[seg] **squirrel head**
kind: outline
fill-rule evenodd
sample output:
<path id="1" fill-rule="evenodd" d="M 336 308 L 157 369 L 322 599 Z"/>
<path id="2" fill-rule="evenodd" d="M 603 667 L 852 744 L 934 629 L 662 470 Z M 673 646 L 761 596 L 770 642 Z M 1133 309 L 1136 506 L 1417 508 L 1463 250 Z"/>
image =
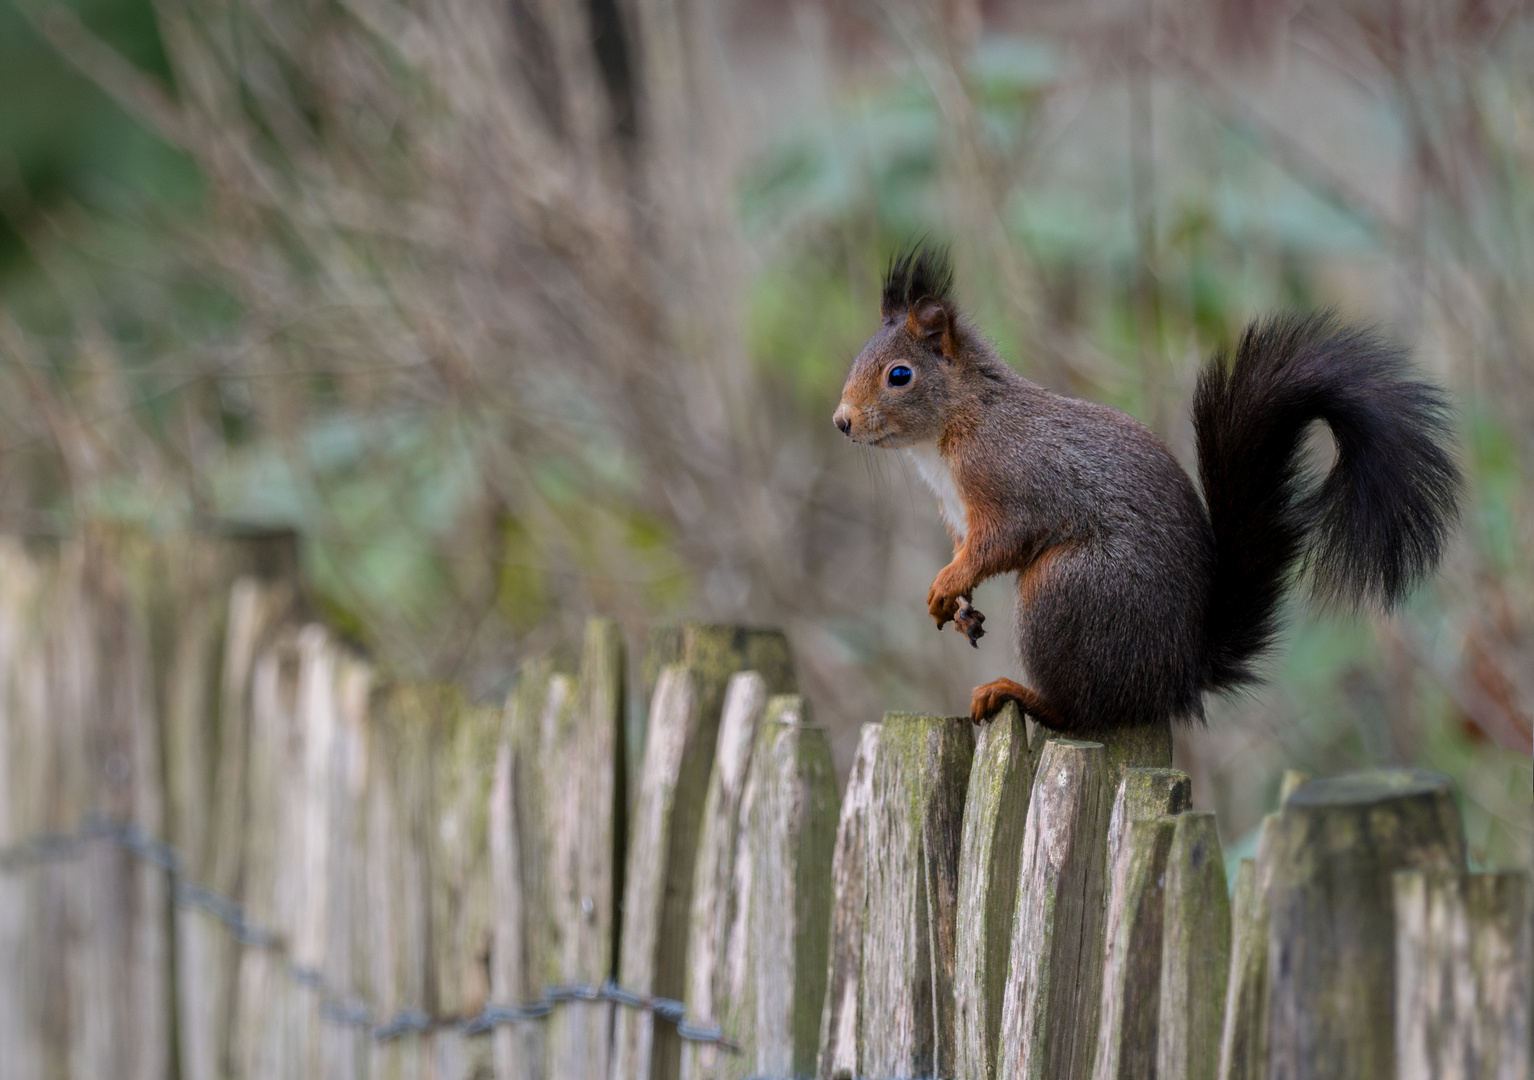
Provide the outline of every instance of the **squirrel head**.
<path id="1" fill-rule="evenodd" d="M 882 326 L 863 348 L 854 363 L 833 418 L 836 427 L 856 442 L 883 447 L 899 447 L 934 441 L 942 435 L 949 412 L 969 395 L 965 393 L 968 336 L 952 298 L 953 274 L 946 250 L 925 248 L 919 245 L 893 255 L 886 272 L 881 301 Z"/>

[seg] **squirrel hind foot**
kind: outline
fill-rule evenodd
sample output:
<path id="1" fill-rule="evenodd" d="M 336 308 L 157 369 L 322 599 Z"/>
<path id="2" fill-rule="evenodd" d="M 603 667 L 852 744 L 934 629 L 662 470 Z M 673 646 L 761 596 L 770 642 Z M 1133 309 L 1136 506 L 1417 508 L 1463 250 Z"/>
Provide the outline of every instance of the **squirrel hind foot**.
<path id="1" fill-rule="evenodd" d="M 1045 726 L 1056 730 L 1067 731 L 1078 726 L 1044 702 L 1038 692 L 1011 679 L 999 678 L 975 688 L 972 693 L 970 715 L 975 724 L 990 722 L 1009 700 L 1016 701 L 1023 712 Z"/>

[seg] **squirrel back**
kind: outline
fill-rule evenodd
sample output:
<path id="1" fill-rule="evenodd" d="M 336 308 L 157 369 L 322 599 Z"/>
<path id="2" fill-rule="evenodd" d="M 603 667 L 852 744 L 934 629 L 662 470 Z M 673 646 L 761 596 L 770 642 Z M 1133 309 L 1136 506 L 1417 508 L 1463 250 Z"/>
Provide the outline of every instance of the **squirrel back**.
<path id="1" fill-rule="evenodd" d="M 1407 378 L 1403 356 L 1366 332 L 1343 328 L 1329 315 L 1273 319 L 1248 328 L 1231 361 L 1216 355 L 1201 375 L 1193 407 L 1203 499 L 1163 441 L 1117 409 L 1052 393 L 1015 373 L 958 311 L 945 253 L 919 249 L 896 256 L 885 279 L 880 328 L 854 362 L 834 421 L 854 441 L 916 453 L 920 473 L 938 494 L 956 551 L 929 591 L 928 608 L 940 629 L 950 620 L 976 642 L 985 618 L 969 604 L 977 583 L 1000 573 L 1017 573 L 1017 641 L 1030 686 L 1001 678 L 976 690 L 970 712 L 979 721 L 1011 697 L 1048 726 L 1072 731 L 1202 716 L 1202 692 L 1229 690 L 1255 679 L 1253 661 L 1274 642 L 1282 598 L 1300 565 L 1323 600 L 1391 605 L 1436 564 L 1456 515 L 1461 476 L 1445 447 L 1448 406 L 1438 388 Z M 1336 463 L 1319 483 L 1306 475 L 1303 437 L 1316 419 L 1328 423 L 1337 445 Z"/>

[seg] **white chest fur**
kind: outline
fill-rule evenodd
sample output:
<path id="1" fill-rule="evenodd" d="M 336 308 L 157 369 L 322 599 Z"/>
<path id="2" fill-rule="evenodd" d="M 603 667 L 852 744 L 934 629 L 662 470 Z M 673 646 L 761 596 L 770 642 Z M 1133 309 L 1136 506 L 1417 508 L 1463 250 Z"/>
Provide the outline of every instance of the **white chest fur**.
<path id="1" fill-rule="evenodd" d="M 963 540 L 967 532 L 967 514 L 949 466 L 933 444 L 924 444 L 905 448 L 904 452 L 937 498 L 942 516 L 949 529 L 959 541 Z"/>

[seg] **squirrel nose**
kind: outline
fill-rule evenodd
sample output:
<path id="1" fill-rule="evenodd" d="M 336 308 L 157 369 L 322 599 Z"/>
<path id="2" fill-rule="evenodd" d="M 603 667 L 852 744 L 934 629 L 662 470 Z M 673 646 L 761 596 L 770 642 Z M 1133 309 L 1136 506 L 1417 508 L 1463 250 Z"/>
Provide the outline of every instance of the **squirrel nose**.
<path id="1" fill-rule="evenodd" d="M 851 432 L 851 420 L 846 405 L 843 404 L 838 407 L 834 414 L 833 420 L 837 428 L 850 438 Z"/>

